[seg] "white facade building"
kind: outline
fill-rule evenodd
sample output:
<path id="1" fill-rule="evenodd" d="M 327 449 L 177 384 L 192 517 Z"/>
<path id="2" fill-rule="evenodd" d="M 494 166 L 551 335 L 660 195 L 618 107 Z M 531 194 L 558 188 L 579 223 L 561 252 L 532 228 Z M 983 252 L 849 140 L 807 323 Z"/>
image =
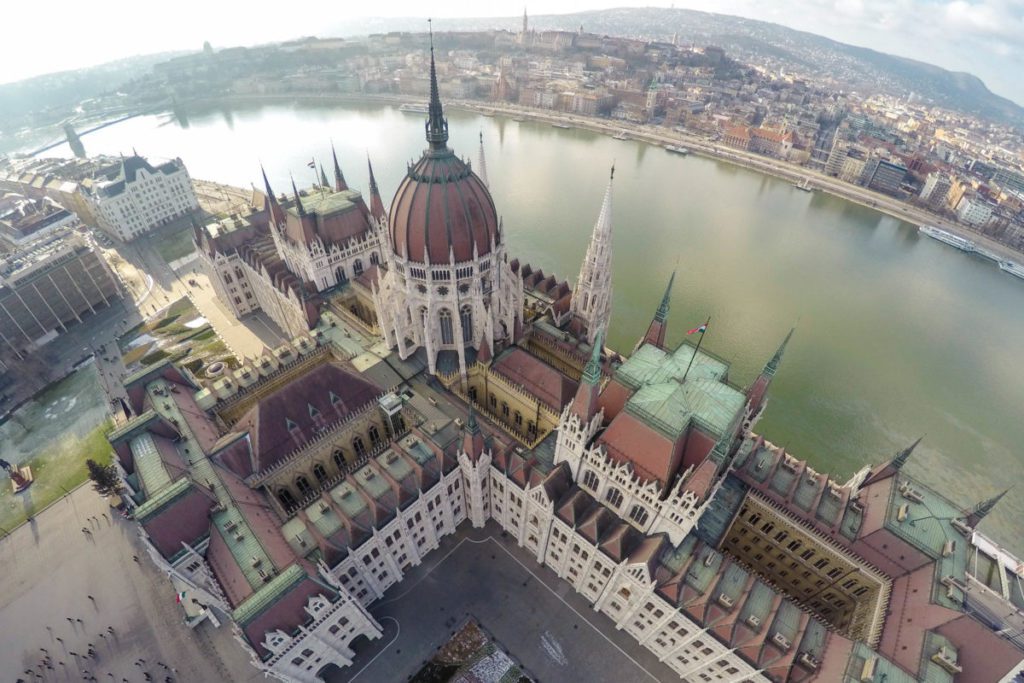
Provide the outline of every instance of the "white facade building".
<path id="1" fill-rule="evenodd" d="M 197 210 L 199 206 L 189 175 L 181 159 L 175 159 L 154 167 L 144 158 L 135 155 L 122 159 L 120 166 L 106 178 L 95 183 L 90 199 L 100 228 L 119 240 L 130 241 L 159 227 Z"/>
<path id="2" fill-rule="evenodd" d="M 992 203 L 976 195 L 965 195 L 958 204 L 956 209 L 957 215 L 961 221 L 973 226 L 982 226 L 989 222 L 992 216 L 995 207 Z"/>

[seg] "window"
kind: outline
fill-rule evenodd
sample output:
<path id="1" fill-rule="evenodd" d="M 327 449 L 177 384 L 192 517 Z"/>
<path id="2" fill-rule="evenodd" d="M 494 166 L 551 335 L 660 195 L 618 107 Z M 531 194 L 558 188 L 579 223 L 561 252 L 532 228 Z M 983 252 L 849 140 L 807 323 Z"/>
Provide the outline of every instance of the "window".
<path id="1" fill-rule="evenodd" d="M 312 471 L 315 478 L 317 479 L 318 483 L 323 484 L 327 479 L 327 474 L 326 470 L 322 464 L 318 463 L 313 466 Z"/>
<path id="2" fill-rule="evenodd" d="M 623 501 L 623 494 L 616 488 L 610 486 L 605 495 L 605 500 L 613 507 L 618 507 L 622 505 Z"/>
<path id="3" fill-rule="evenodd" d="M 366 449 L 363 441 L 360 436 L 356 436 L 352 443 L 354 451 L 355 450 L 357 457 L 362 457 L 366 455 Z"/>
<path id="4" fill-rule="evenodd" d="M 372 265 L 379 265 L 380 260 L 379 256 L 377 252 L 373 252 L 370 257 L 370 261 Z"/>
<path id="5" fill-rule="evenodd" d="M 584 470 L 583 481 L 584 486 L 595 492 L 599 485 L 599 479 L 596 473 L 591 470 Z"/>
<path id="6" fill-rule="evenodd" d="M 361 259 L 356 258 L 353 264 L 353 271 L 354 275 L 358 277 L 363 272 L 364 268 Z"/>
<path id="7" fill-rule="evenodd" d="M 454 336 L 452 315 L 450 310 L 446 309 L 442 309 L 439 313 L 439 319 L 441 331 L 441 344 L 454 344 Z"/>
<path id="8" fill-rule="evenodd" d="M 502 405 L 502 416 L 506 419 L 506 421 L 509 416 L 509 407 L 507 403 L 503 402 Z"/>
<path id="9" fill-rule="evenodd" d="M 648 511 L 641 506 L 635 503 L 630 511 L 629 516 L 636 523 L 641 526 L 645 524 L 648 518 Z"/>
<path id="10" fill-rule="evenodd" d="M 371 448 L 376 448 L 380 443 L 381 439 L 379 431 L 375 425 L 371 425 L 369 432 L 369 436 L 371 443 Z"/>
<path id="11" fill-rule="evenodd" d="M 305 476 L 299 476 L 295 481 L 296 488 L 297 488 L 301 496 L 304 497 L 308 496 L 312 491 L 312 487 L 308 480 Z"/>
<path id="12" fill-rule="evenodd" d="M 277 493 L 278 498 L 282 506 L 287 510 L 295 507 L 297 503 L 294 497 L 289 490 L 281 488 Z"/>
<path id="13" fill-rule="evenodd" d="M 342 266 L 338 266 L 335 271 L 336 280 L 339 284 L 347 282 L 348 279 L 345 270 Z"/>
<path id="14" fill-rule="evenodd" d="M 335 450 L 332 457 L 335 464 L 339 470 L 343 470 L 345 466 L 345 461 L 344 454 L 342 450 L 338 449 L 339 450 Z"/>
<path id="15" fill-rule="evenodd" d="M 460 320 L 462 328 L 462 334 L 463 342 L 467 343 L 471 343 L 474 337 L 473 332 L 472 310 L 470 306 L 463 306 L 460 310 Z"/>

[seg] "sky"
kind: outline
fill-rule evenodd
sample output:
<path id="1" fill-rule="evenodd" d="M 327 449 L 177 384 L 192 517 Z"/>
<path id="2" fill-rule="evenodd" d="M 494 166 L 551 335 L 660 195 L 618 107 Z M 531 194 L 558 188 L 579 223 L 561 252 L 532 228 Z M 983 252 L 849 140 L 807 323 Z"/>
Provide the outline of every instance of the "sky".
<path id="1" fill-rule="evenodd" d="M 76 0 L 49 0 L 44 17 L 35 3 L 4 2 L 4 30 L 0 40 L 0 84 L 50 72 L 78 68 L 133 55 L 173 50 L 198 49 L 206 39 L 218 47 L 255 44 L 321 33 L 324 25 L 336 25 L 346 17 L 402 17 L 431 15 L 436 18 L 485 16 L 520 17 L 524 8 L 522 0 L 437 0 L 430 2 L 403 0 L 378 0 L 372 3 L 353 3 L 336 0 L 305 0 L 301 3 L 176 0 L 172 3 L 141 3 L 136 0 L 107 0 L 85 6 Z M 527 3 L 530 15 L 561 13 L 626 6 L 674 6 L 759 19 L 822 35 L 834 39 L 979 75 L 993 91 L 1024 105 L 1024 15 L 1024 0 L 681 0 L 657 3 L 628 0 L 545 0 Z"/>

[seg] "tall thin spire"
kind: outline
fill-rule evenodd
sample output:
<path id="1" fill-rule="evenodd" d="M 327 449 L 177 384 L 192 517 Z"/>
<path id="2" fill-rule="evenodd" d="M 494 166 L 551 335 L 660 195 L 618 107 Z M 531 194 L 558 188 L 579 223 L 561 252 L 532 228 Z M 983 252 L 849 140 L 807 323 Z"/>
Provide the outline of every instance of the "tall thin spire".
<path id="1" fill-rule="evenodd" d="M 570 307 L 570 312 L 584 322 L 587 332 L 587 341 L 593 344 L 599 331 L 606 330 L 610 321 L 612 288 L 611 279 L 612 255 L 612 187 L 614 176 L 613 164 L 599 215 L 594 227 L 591 240 L 574 289 Z"/>
<path id="2" fill-rule="evenodd" d="M 370 205 L 371 216 L 372 215 L 379 220 L 383 220 L 385 216 L 385 210 L 376 180 L 374 174 L 371 161 L 367 153 L 367 161 L 369 173 L 369 187 L 371 200 Z"/>
<path id="3" fill-rule="evenodd" d="M 673 270 L 660 304 L 650 325 L 644 337 L 637 343 L 636 348 L 638 348 L 646 342 L 660 348 L 664 348 L 667 329 L 667 319 L 669 311 L 670 299 L 676 271 Z"/>
<path id="4" fill-rule="evenodd" d="M 323 167 L 321 162 L 319 167 L 320 173 L 321 188 L 325 191 L 328 187 L 330 185 Z"/>
<path id="5" fill-rule="evenodd" d="M 993 497 L 983 501 L 974 506 L 968 513 L 966 519 L 968 524 L 972 527 L 976 527 L 980 521 L 990 513 L 998 502 L 1010 491 L 1007 489 Z"/>
<path id="6" fill-rule="evenodd" d="M 673 287 L 674 279 L 677 271 L 673 270 L 668 283 L 663 297 L 655 315 L 655 321 L 665 324 L 667 317 L 669 312 L 671 292 Z"/>
<path id="7" fill-rule="evenodd" d="M 763 373 L 772 376 L 776 373 L 780 364 L 786 348 L 795 330 L 795 327 L 790 329 L 790 330 L 772 357 L 765 366 Z"/>
<path id="8" fill-rule="evenodd" d="M 261 163 L 261 171 L 272 225 L 277 226 L 284 220 L 283 212 L 271 187 L 264 168 Z"/>
<path id="9" fill-rule="evenodd" d="M 603 336 L 602 331 L 598 331 L 593 346 L 591 356 L 586 365 L 570 409 L 572 413 L 579 417 L 583 424 L 589 424 L 598 411 L 598 398 L 602 373 L 600 362 Z"/>
<path id="10" fill-rule="evenodd" d="M 429 114 L 426 124 L 426 138 L 432 151 L 445 151 L 448 138 L 448 124 L 443 114 L 443 110 L 440 99 L 437 81 L 432 32 L 432 21 L 428 19 L 430 34 L 430 101 L 428 110 Z"/>
<path id="11" fill-rule="evenodd" d="M 304 208 L 301 202 L 300 196 L 298 191 L 293 177 L 292 176 L 291 181 L 296 204 L 296 208 L 299 216 L 304 216 L 305 214 Z"/>
<path id="12" fill-rule="evenodd" d="M 331 145 L 334 168 L 335 186 L 335 190 L 340 192 L 349 189 L 346 182 L 339 164 L 334 145 L 332 141 Z"/>
<path id="13" fill-rule="evenodd" d="M 479 146 L 477 174 L 483 182 L 485 186 L 489 187 L 485 157 L 482 131 L 480 131 L 479 136 L 480 143 Z"/>
<path id="14" fill-rule="evenodd" d="M 923 437 L 920 437 L 910 445 L 902 450 L 895 456 L 891 462 L 892 467 L 898 470 L 902 469 L 909 459 L 910 456 L 921 441 Z"/>
<path id="15" fill-rule="evenodd" d="M 475 415 L 475 408 L 474 403 L 470 400 L 467 423 L 464 429 L 463 446 L 463 451 L 474 461 L 478 460 L 484 449 L 484 439 Z"/>

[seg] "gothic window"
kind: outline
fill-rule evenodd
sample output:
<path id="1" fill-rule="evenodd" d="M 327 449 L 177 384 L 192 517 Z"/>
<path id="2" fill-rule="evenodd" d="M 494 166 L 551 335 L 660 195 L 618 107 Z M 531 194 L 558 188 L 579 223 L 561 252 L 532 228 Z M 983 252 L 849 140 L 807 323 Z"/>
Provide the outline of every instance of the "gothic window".
<path id="1" fill-rule="evenodd" d="M 345 271 L 342 266 L 338 266 L 335 273 L 336 279 L 339 284 L 347 282 L 347 276 Z"/>
<path id="2" fill-rule="evenodd" d="M 472 311 L 470 306 L 463 306 L 460 312 L 460 317 L 462 328 L 462 332 L 463 342 L 470 343 L 473 339 L 473 328 Z"/>
<path id="3" fill-rule="evenodd" d="M 496 411 L 497 409 L 497 400 L 495 396 L 491 395 L 489 399 L 490 406 L 492 411 Z"/>
<path id="4" fill-rule="evenodd" d="M 363 272 L 364 268 L 361 259 L 356 258 L 353 264 L 353 272 L 355 276 L 359 276 Z"/>
<path id="5" fill-rule="evenodd" d="M 583 481 L 583 485 L 593 491 L 597 491 L 599 484 L 599 476 L 592 470 L 584 470 Z"/>
<path id="6" fill-rule="evenodd" d="M 441 286 L 437 288 L 438 295 L 444 297 L 448 295 L 449 291 L 448 287 L 444 286 Z"/>
<path id="7" fill-rule="evenodd" d="M 504 402 L 502 402 L 502 416 L 506 419 L 506 421 L 509 416 L 509 412 L 510 412 L 508 404 Z"/>
<path id="8" fill-rule="evenodd" d="M 295 498 L 289 490 L 282 488 L 277 493 L 278 498 L 282 506 L 287 510 L 294 508 L 297 504 Z"/>
<path id="9" fill-rule="evenodd" d="M 380 260 L 379 256 L 377 252 L 373 252 L 370 257 L 370 261 L 372 265 L 379 265 Z"/>
<path id="10" fill-rule="evenodd" d="M 327 472 L 323 465 L 318 463 L 313 466 L 312 471 L 315 478 L 317 479 L 318 483 L 323 484 L 327 479 Z"/>
<path id="11" fill-rule="evenodd" d="M 533 421 L 529 421 L 527 425 L 527 433 L 531 436 L 535 436 L 537 432 L 537 426 Z"/>
<path id="12" fill-rule="evenodd" d="M 402 415 L 399 414 L 394 416 L 393 420 L 397 433 L 404 433 L 406 428 Z"/>
<path id="13" fill-rule="evenodd" d="M 296 488 L 298 489 L 300 496 L 305 497 L 311 493 L 313 489 L 307 478 L 304 476 L 299 476 L 295 481 Z"/>
<path id="14" fill-rule="evenodd" d="M 477 391 L 476 387 L 471 386 L 468 391 L 471 402 L 476 403 L 477 401 Z"/>
<path id="15" fill-rule="evenodd" d="M 629 513 L 629 517 L 640 526 L 646 524 L 648 517 L 648 513 L 646 509 L 639 505 L 634 505 Z"/>
<path id="16" fill-rule="evenodd" d="M 375 425 L 371 425 L 369 429 L 369 436 L 371 443 L 371 448 L 376 448 L 380 443 L 381 439 L 379 431 Z"/>
<path id="17" fill-rule="evenodd" d="M 515 424 L 518 428 L 522 426 L 522 416 L 520 412 L 516 411 L 514 414 L 514 420 Z"/>
<path id="18" fill-rule="evenodd" d="M 363 441 L 360 436 L 356 436 L 352 443 L 354 449 L 356 453 L 357 457 L 363 457 L 366 453 L 366 449 Z"/>
<path id="19" fill-rule="evenodd" d="M 622 505 L 624 497 L 622 493 L 616 488 L 612 487 L 607 490 L 605 496 L 605 500 L 613 507 L 617 508 Z"/>
<path id="20" fill-rule="evenodd" d="M 426 286 L 422 284 L 418 284 L 417 286 L 417 290 L 420 294 L 424 294 L 428 291 Z"/>
<path id="21" fill-rule="evenodd" d="M 454 336 L 452 315 L 450 310 L 446 309 L 442 309 L 439 313 L 439 317 L 441 332 L 441 344 L 454 344 Z"/>
<path id="22" fill-rule="evenodd" d="M 338 449 L 339 450 L 335 450 L 332 457 L 335 464 L 339 470 L 343 470 L 345 466 L 345 461 L 344 454 L 342 450 Z"/>

